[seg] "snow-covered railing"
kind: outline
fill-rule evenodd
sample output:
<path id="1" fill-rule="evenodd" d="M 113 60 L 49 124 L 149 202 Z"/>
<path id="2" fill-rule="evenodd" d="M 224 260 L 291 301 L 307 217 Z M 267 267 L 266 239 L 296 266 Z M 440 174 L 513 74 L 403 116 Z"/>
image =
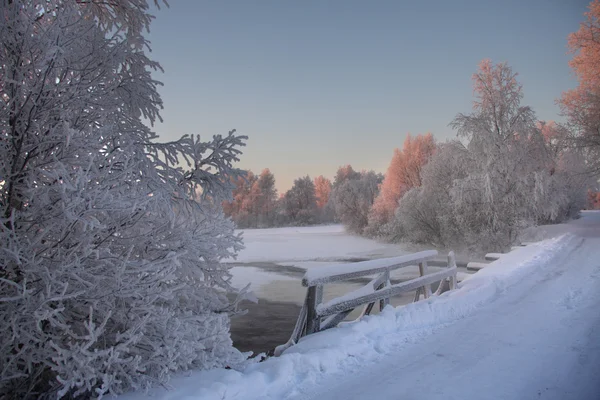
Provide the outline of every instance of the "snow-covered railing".
<path id="1" fill-rule="evenodd" d="M 390 298 L 399 294 L 416 290 L 415 301 L 419 300 L 421 293 L 426 299 L 432 295 L 431 284 L 441 282 L 435 295 L 441 294 L 445 281 L 448 280 L 450 291 L 456 287 L 456 280 L 457 268 L 453 251 L 449 253 L 447 268 L 437 272 L 429 273 L 427 263 L 439 254 L 434 250 L 429 250 L 403 256 L 322 267 L 308 270 L 305 274 L 302 281 L 303 286 L 308 287 L 306 297 L 294 330 L 288 342 L 275 348 L 275 355 L 279 355 L 286 349 L 298 342 L 301 337 L 337 326 L 342 321 L 357 307 L 365 306 L 359 318 L 370 313 L 377 302 L 381 310 L 388 304 Z M 360 277 L 369 276 L 379 274 L 365 286 L 346 294 L 323 303 L 323 288 L 325 284 L 338 282 Z M 397 269 L 418 264 L 420 276 L 410 280 L 395 284 L 390 283 L 390 272 Z"/>

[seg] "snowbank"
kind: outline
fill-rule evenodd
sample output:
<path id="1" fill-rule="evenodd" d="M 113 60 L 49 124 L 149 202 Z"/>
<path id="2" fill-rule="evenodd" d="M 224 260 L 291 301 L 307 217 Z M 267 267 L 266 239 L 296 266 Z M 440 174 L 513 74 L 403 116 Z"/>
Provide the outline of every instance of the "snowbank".
<path id="1" fill-rule="evenodd" d="M 481 271 L 465 280 L 456 291 L 396 309 L 388 307 L 381 314 L 367 317 L 358 322 L 346 324 L 334 329 L 306 337 L 278 358 L 272 358 L 263 363 L 249 365 L 243 372 L 228 370 L 198 371 L 172 379 L 170 391 L 163 388 L 154 389 L 147 394 L 137 393 L 121 396 L 120 400 L 159 399 L 215 400 L 230 399 L 280 399 L 304 392 L 316 383 L 328 378 L 332 374 L 343 375 L 359 365 L 374 362 L 392 349 L 397 352 L 405 343 L 417 342 L 437 330 L 471 314 L 482 306 L 495 300 L 508 288 L 518 282 L 527 275 L 534 274 L 562 251 L 574 248 L 583 240 L 570 234 L 530 245 L 511 252 Z"/>

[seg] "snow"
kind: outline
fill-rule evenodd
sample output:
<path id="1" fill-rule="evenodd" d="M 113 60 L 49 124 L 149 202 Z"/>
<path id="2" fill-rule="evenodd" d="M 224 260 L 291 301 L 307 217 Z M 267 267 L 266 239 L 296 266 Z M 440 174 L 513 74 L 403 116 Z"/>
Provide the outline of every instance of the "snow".
<path id="1" fill-rule="evenodd" d="M 494 261 L 498 259 L 504 255 L 504 253 L 489 253 L 485 254 L 485 260 L 490 261 Z"/>
<path id="2" fill-rule="evenodd" d="M 360 399 L 376 397 L 380 399 L 412 398 L 425 399 L 600 399 L 600 341 L 600 290 L 600 213 L 588 214 L 572 224 L 574 232 L 517 249 L 461 282 L 458 290 L 400 308 L 387 307 L 382 313 L 304 338 L 280 357 L 247 366 L 243 371 L 221 370 L 191 372 L 171 380 L 171 389 L 157 388 L 147 393 L 136 393 L 122 396 L 120 400 L 157 399 L 245 399 Z"/>
<path id="3" fill-rule="evenodd" d="M 303 279 L 303 283 L 312 285 L 320 283 L 328 278 L 340 275 L 355 275 L 362 276 L 370 273 L 382 272 L 381 269 L 392 266 L 420 261 L 424 259 L 431 259 L 437 256 L 437 251 L 433 250 L 426 251 L 400 256 L 373 260 L 356 263 L 334 265 L 320 268 L 307 270 Z"/>
<path id="4" fill-rule="evenodd" d="M 338 261 L 353 258 L 365 258 L 369 259 L 402 255 L 408 252 L 399 245 L 381 243 L 346 233 L 342 225 L 328 225 L 324 226 L 278 228 L 266 229 L 249 229 L 241 231 L 244 239 L 245 249 L 239 252 L 236 262 L 244 263 L 265 262 L 296 264 L 290 262 Z M 310 249 L 310 255 L 307 255 L 307 249 Z"/>
<path id="5" fill-rule="evenodd" d="M 582 210 L 580 219 L 569 221 L 568 223 L 549 225 L 544 225 L 527 229 L 524 233 L 521 238 L 522 243 L 537 241 L 558 236 L 563 234 L 570 233 L 586 236 L 599 237 L 600 235 L 600 230 L 598 227 L 600 223 L 600 211 L 588 210 Z"/>
<path id="6" fill-rule="evenodd" d="M 243 289 L 246 285 L 251 284 L 252 290 L 257 290 L 263 286 L 275 281 L 279 281 L 283 280 L 288 281 L 297 281 L 296 278 L 280 274 L 268 272 L 256 267 L 232 267 L 230 270 L 233 276 L 231 282 L 230 282 L 233 287 L 237 289 Z"/>
<path id="7" fill-rule="evenodd" d="M 306 270 L 313 268 L 319 268 L 331 265 L 338 265 L 344 263 L 341 261 L 289 261 L 287 262 L 281 262 L 278 264 L 285 266 L 290 266 L 300 268 Z"/>

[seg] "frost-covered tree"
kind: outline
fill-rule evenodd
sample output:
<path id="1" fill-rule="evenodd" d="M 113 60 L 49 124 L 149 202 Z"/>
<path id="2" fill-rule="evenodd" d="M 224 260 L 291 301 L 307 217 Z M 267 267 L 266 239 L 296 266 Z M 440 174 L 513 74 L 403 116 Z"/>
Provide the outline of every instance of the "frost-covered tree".
<path id="1" fill-rule="evenodd" d="M 282 200 L 282 211 L 286 219 L 286 222 L 293 225 L 308 225 L 316 222 L 317 212 L 317 206 L 315 194 L 315 186 L 312 180 L 308 175 L 295 180 L 292 188 L 285 193 Z"/>
<path id="2" fill-rule="evenodd" d="M 162 104 L 150 72 L 161 67 L 146 56 L 148 43 L 142 34 L 152 20 L 145 0 L 85 1 L 4 1 L 0 1 L 0 85 L 1 93 L 0 128 L 0 398 L 95 397 L 163 382 L 172 371 L 235 365 L 245 357 L 233 348 L 229 333 L 229 315 L 233 308 L 224 294 L 231 290 L 229 270 L 220 264 L 221 258 L 233 256 L 241 246 L 240 238 L 234 235 L 232 222 L 223 216 L 220 202 L 231 197 L 232 181 L 242 172 L 233 167 L 245 138 L 232 132 L 203 142 L 197 136 L 185 136 L 175 142 L 163 143 L 140 120 L 156 121 Z"/>
<path id="3" fill-rule="evenodd" d="M 580 150 L 586 158 L 588 171 L 597 176 L 600 174 L 600 0 L 596 0 L 590 3 L 589 11 L 585 13 L 586 21 L 581 24 L 579 30 L 569 35 L 568 42 L 570 52 L 575 55 L 569 64 L 573 70 L 579 82 L 578 87 L 565 92 L 559 102 L 562 112 L 567 118 L 572 135 L 573 142 Z"/>
<path id="4" fill-rule="evenodd" d="M 357 173 L 359 178 L 343 180 L 339 185 L 334 188 L 331 194 L 331 200 L 337 217 L 345 226 L 350 231 L 355 233 L 362 234 L 368 223 L 368 216 L 375 199 L 379 192 L 379 186 L 383 179 L 383 175 L 370 171 L 361 173 Z"/>
<path id="5" fill-rule="evenodd" d="M 332 186 L 334 188 L 349 180 L 360 179 L 361 175 L 360 172 L 355 171 L 351 165 L 346 165 L 338 168 Z"/>
<path id="6" fill-rule="evenodd" d="M 466 144 L 450 143 L 443 145 L 423 169 L 422 187 L 413 189 L 402 198 L 396 214 L 396 234 L 409 240 L 445 245 L 464 246 L 479 250 L 504 250 L 515 241 L 523 228 L 538 223 L 556 222 L 575 215 L 584 203 L 582 193 L 585 186 L 577 177 L 578 168 L 578 152 L 562 147 L 561 132 L 539 124 L 531 107 L 521 105 L 522 89 L 516 78 L 517 74 L 506 64 L 493 65 L 489 60 L 484 60 L 473 78 L 476 99 L 471 113 L 458 115 L 451 124 Z"/>
<path id="7" fill-rule="evenodd" d="M 414 138 L 409 134 L 405 139 L 402 150 L 395 148 L 393 157 L 387 170 L 378 195 L 374 203 L 369 216 L 369 226 L 367 230 L 370 235 L 388 235 L 390 230 L 387 225 L 394 217 L 400 199 L 410 188 L 421 186 L 421 169 L 429 160 L 435 149 L 435 142 L 432 135 L 429 133 L 424 135 L 418 135 Z"/>
<path id="8" fill-rule="evenodd" d="M 250 193 L 251 189 L 258 178 L 250 171 L 246 171 L 241 175 L 236 177 L 232 177 L 231 182 L 234 186 L 231 200 L 222 202 L 224 214 L 235 222 L 238 227 L 247 227 L 254 226 L 255 220 L 254 216 L 252 214 L 252 203 Z"/>
<path id="9" fill-rule="evenodd" d="M 553 215 L 541 215 L 538 219 L 538 223 L 556 223 L 568 218 L 576 217 L 586 204 L 586 190 L 593 184 L 593 180 L 588 173 L 588 166 L 586 162 L 585 150 L 578 146 L 574 146 L 568 128 L 552 121 L 538 121 L 538 128 L 543 136 L 547 155 L 545 169 L 550 174 L 552 187 L 548 201 L 557 203 L 558 212 Z"/>
<path id="10" fill-rule="evenodd" d="M 275 187 L 275 178 L 269 169 L 264 169 L 259 176 L 255 176 L 251 171 L 247 171 L 244 176 L 238 178 L 234 180 L 233 200 L 223 202 L 223 208 L 226 216 L 230 217 L 236 224 L 239 228 L 253 228 L 273 226 L 276 222 L 277 195 L 277 191 Z"/>
<path id="11" fill-rule="evenodd" d="M 314 179 L 315 192 L 317 207 L 322 210 L 326 205 L 328 203 L 332 187 L 332 184 L 330 180 L 321 175 Z"/>
<path id="12" fill-rule="evenodd" d="M 317 204 L 318 220 L 321 222 L 332 222 L 334 218 L 334 211 L 332 206 L 329 201 L 331 193 L 332 188 L 332 184 L 330 180 L 321 175 L 314 179 L 315 190 L 316 204 Z"/>
<path id="13" fill-rule="evenodd" d="M 453 200 L 458 221 L 466 235 L 468 244 L 488 243 L 498 249 L 504 249 L 513 242 L 522 228 L 533 223 L 542 215 L 554 216 L 558 211 L 556 204 L 546 202 L 550 184 L 549 174 L 543 168 L 546 157 L 543 138 L 536 124 L 535 114 L 530 107 L 521 105 L 523 95 L 521 86 L 516 79 L 517 75 L 506 63 L 493 65 L 490 60 L 483 60 L 473 78 L 476 99 L 471 114 L 458 114 L 450 125 L 457 130 L 459 136 L 468 140 L 468 148 L 472 161 L 469 176 L 455 183 L 453 189 Z"/>
<path id="14" fill-rule="evenodd" d="M 596 210 L 600 210 L 600 192 L 589 190 L 588 193 L 588 197 L 586 207 L 587 209 Z"/>
<path id="15" fill-rule="evenodd" d="M 414 188 L 407 192 L 401 199 L 395 214 L 395 219 L 389 223 L 389 231 L 393 239 L 397 241 L 407 241 L 430 244 L 437 246 L 455 246 L 463 241 L 463 235 L 458 228 L 453 206 L 452 192 L 454 183 L 466 178 L 469 173 L 469 168 L 472 164 L 471 156 L 462 143 L 457 141 L 438 144 L 435 154 L 423 168 L 421 176 L 422 186 Z"/>
<path id="16" fill-rule="evenodd" d="M 276 203 L 277 199 L 277 191 L 275 187 L 275 178 L 269 169 L 264 169 L 253 184 L 249 193 L 249 209 L 253 222 L 250 226 L 259 227 L 266 227 L 274 225 Z"/>

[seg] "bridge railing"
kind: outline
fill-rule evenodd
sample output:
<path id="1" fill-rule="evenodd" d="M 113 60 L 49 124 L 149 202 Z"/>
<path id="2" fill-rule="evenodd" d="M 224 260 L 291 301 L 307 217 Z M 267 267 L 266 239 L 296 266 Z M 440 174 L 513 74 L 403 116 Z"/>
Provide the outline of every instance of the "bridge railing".
<path id="1" fill-rule="evenodd" d="M 432 296 L 431 285 L 436 282 L 441 282 L 435 295 L 441 294 L 444 286 L 444 282 L 448 281 L 449 289 L 456 289 L 457 270 L 454 252 L 449 253 L 447 267 L 440 271 L 429 273 L 428 262 L 434 259 L 438 254 L 436 250 L 428 250 L 412 254 L 396 257 L 322 267 L 308 270 L 303 277 L 302 285 L 308 288 L 305 300 L 290 340 L 286 344 L 276 347 L 275 352 L 276 357 L 286 349 L 298 342 L 301 337 L 335 327 L 342 321 L 354 310 L 361 306 L 365 307 L 358 318 L 370 314 L 377 301 L 381 311 L 389 302 L 390 298 L 399 294 L 416 290 L 414 301 L 418 301 L 422 294 L 426 299 Z M 323 303 L 323 291 L 324 285 L 361 277 L 376 275 L 369 283 L 358 289 Z M 392 285 L 390 279 L 391 271 L 418 264 L 420 276 L 416 278 Z"/>

